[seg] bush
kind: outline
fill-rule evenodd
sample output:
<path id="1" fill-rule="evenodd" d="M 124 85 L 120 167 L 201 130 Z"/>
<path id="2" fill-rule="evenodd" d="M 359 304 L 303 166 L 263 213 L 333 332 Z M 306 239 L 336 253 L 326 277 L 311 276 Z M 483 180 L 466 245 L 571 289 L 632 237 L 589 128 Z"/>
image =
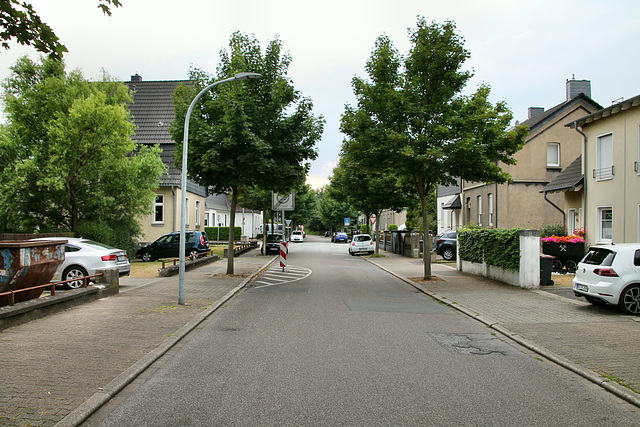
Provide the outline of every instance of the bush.
<path id="1" fill-rule="evenodd" d="M 117 225 L 113 226 L 103 222 L 93 221 L 80 224 L 76 233 L 78 237 L 89 239 L 109 245 L 126 251 L 130 259 L 134 258 L 138 247 L 135 238 L 140 235 L 140 230 L 137 224 L 128 223 L 125 221 Z"/>
<path id="2" fill-rule="evenodd" d="M 567 236 L 567 229 L 563 224 L 557 223 L 555 224 L 543 224 L 540 230 L 540 234 L 541 238 L 553 236 Z"/>
<path id="3" fill-rule="evenodd" d="M 391 224 L 388 226 L 388 230 L 390 231 L 394 231 L 398 230 L 398 226 L 395 224 Z"/>
<path id="4" fill-rule="evenodd" d="M 205 231 L 209 240 L 217 240 L 228 241 L 229 237 L 229 233 L 230 227 L 205 227 Z M 234 227 L 234 240 L 240 240 L 242 233 L 241 227 Z M 219 231 L 219 239 L 218 236 L 218 229 Z"/>
<path id="5" fill-rule="evenodd" d="M 484 262 L 490 265 L 512 271 L 519 271 L 520 257 L 519 228 L 513 229 L 488 229 L 464 228 L 458 232 L 458 242 L 460 259 L 476 263 L 480 263 Z"/>

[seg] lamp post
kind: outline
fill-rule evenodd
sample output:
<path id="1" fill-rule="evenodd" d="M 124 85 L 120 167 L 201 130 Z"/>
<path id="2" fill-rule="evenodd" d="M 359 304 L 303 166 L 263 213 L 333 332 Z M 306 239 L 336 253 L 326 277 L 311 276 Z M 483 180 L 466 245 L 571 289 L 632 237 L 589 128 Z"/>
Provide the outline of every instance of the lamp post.
<path id="1" fill-rule="evenodd" d="M 188 136 L 190 116 L 197 102 L 203 95 L 206 92 L 218 85 L 235 81 L 251 79 L 260 79 L 263 75 L 256 73 L 238 73 L 233 77 L 214 82 L 203 89 L 198 93 L 192 101 L 186 113 L 184 128 L 182 161 L 181 180 L 181 214 L 180 229 L 179 252 L 179 289 L 178 304 L 185 305 L 185 277 L 186 225 L 186 200 L 187 166 L 188 144 Z"/>

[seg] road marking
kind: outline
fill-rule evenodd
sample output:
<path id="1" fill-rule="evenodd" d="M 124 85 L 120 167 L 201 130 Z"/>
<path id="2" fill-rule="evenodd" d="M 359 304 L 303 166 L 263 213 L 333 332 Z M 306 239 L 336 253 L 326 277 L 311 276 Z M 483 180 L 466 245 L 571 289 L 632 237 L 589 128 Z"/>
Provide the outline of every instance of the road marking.
<path id="1" fill-rule="evenodd" d="M 295 282 L 303 279 L 309 276 L 313 271 L 305 267 L 287 266 L 285 271 L 283 272 L 281 266 L 272 266 L 259 277 L 254 283 L 253 288 L 261 288 Z"/>

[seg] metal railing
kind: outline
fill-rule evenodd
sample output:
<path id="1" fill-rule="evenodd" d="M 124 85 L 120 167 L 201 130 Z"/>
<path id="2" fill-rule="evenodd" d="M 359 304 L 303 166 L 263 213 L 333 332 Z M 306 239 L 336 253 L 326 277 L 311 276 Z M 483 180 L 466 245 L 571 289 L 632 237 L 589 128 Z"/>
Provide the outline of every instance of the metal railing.
<path id="1" fill-rule="evenodd" d="M 47 284 L 38 285 L 28 288 L 18 289 L 0 293 L 0 297 L 5 296 L 9 296 L 9 305 L 11 306 L 15 305 L 15 295 L 24 292 L 36 290 L 41 289 L 45 289 L 50 288 L 51 296 L 55 296 L 56 292 L 55 287 L 59 285 L 64 285 L 70 282 L 80 281 L 80 279 L 83 283 L 81 287 L 86 288 L 91 278 L 99 277 L 104 275 L 103 273 L 99 273 L 94 275 L 84 276 L 77 278 L 63 281 L 55 282 L 51 282 Z"/>
<path id="2" fill-rule="evenodd" d="M 207 257 L 212 254 L 212 253 L 211 249 L 210 251 L 199 253 L 195 255 L 191 255 L 187 257 L 188 259 L 192 261 L 196 259 L 203 258 Z M 175 266 L 179 262 L 179 258 L 174 258 L 176 259 L 161 260 L 163 270 L 166 266 L 166 265 L 170 263 Z"/>

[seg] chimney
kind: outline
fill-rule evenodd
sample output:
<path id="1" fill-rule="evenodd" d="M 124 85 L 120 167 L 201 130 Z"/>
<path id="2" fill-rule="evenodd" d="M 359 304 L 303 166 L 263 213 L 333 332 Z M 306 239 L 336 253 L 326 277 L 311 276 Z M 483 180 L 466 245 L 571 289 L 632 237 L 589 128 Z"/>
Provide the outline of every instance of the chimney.
<path id="1" fill-rule="evenodd" d="M 543 113 L 544 113 L 544 107 L 529 107 L 528 110 L 528 119 L 530 119 L 534 117 Z"/>
<path id="2" fill-rule="evenodd" d="M 588 80 L 576 80 L 573 76 L 572 79 L 566 81 L 566 100 L 568 101 L 578 96 L 582 93 L 591 99 L 591 82 Z"/>
<path id="3" fill-rule="evenodd" d="M 136 73 L 136 74 L 131 76 L 131 82 L 141 82 L 143 77 Z"/>

